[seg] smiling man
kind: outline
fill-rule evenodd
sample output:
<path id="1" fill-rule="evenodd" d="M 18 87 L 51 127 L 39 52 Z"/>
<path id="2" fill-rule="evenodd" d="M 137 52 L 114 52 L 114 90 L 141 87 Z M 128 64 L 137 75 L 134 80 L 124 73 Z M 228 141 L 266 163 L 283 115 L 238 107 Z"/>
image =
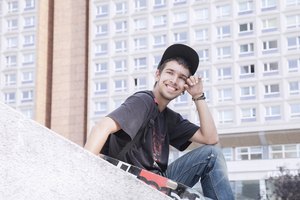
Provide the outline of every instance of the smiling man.
<path id="1" fill-rule="evenodd" d="M 95 154 L 102 153 L 156 173 L 191 187 L 200 181 L 202 186 L 204 195 L 212 199 L 224 199 L 229 200 L 234 199 L 227 176 L 227 170 L 225 161 L 221 151 L 216 145 L 218 142 L 218 135 L 215 124 L 206 102 L 201 78 L 194 75 L 197 70 L 199 62 L 199 58 L 197 52 L 189 46 L 181 44 L 175 44 L 170 46 L 166 49 L 158 66 L 155 76 L 155 83 L 153 91 L 139 92 L 132 95 L 118 108 L 105 117 L 94 126 L 87 140 L 85 148 Z M 192 123 L 185 119 L 178 113 L 166 107 L 171 101 L 186 92 L 190 95 L 194 102 L 199 116 L 200 126 Z M 169 151 L 169 144 L 182 152 L 191 144 L 192 141 L 203 145 L 187 153 L 170 164 L 168 163 Z M 153 106 L 157 106 L 158 112 L 155 116 L 153 125 L 146 134 L 141 132 L 144 122 L 148 123 L 149 116 L 153 111 Z M 122 151 L 128 143 L 141 134 L 145 135 L 124 153 Z"/>

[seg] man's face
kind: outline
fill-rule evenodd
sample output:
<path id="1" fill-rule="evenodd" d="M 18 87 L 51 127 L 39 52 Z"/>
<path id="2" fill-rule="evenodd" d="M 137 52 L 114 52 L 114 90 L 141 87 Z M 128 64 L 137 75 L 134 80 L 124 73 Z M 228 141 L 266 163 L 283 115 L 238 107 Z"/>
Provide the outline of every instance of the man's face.
<path id="1" fill-rule="evenodd" d="M 187 69 L 183 66 L 177 63 L 178 62 L 174 60 L 166 63 L 166 65 L 162 71 L 161 72 L 157 71 L 156 75 L 157 85 L 161 94 L 161 96 L 169 100 L 171 100 L 177 97 L 178 96 L 185 90 L 184 85 L 186 84 L 186 80 L 190 75 L 190 73 L 188 69 Z"/>

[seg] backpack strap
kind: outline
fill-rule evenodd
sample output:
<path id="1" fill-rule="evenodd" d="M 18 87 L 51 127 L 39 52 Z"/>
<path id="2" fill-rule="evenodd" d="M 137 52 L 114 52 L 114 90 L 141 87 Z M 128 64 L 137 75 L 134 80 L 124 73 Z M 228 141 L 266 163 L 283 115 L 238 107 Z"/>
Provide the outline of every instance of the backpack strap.
<path id="1" fill-rule="evenodd" d="M 155 120 L 159 113 L 158 107 L 153 94 L 151 91 L 140 91 L 135 93 L 135 94 L 140 93 L 144 93 L 148 95 L 150 95 L 153 100 L 153 106 L 151 106 L 151 111 L 149 115 L 147 115 L 147 118 L 143 123 L 141 127 L 134 138 L 129 142 L 125 145 L 125 147 L 121 150 L 117 156 L 118 159 L 123 160 L 123 158 L 125 158 L 126 153 L 132 148 L 135 143 L 138 148 L 142 143 L 145 143 L 146 137 L 148 130 L 152 128 L 154 125 Z"/>

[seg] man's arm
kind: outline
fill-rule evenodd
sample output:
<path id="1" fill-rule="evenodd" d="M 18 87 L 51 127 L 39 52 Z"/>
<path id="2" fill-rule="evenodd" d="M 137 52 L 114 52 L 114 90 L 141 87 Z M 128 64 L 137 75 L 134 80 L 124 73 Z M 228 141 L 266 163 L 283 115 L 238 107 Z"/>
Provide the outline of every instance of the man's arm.
<path id="1" fill-rule="evenodd" d="M 217 131 L 213 118 L 205 101 L 201 99 L 197 100 L 199 97 L 203 95 L 203 86 L 201 78 L 199 78 L 195 76 L 190 76 L 186 81 L 186 85 L 185 87 L 187 91 L 192 97 L 193 99 L 197 99 L 193 101 L 195 104 L 197 109 L 200 122 L 200 127 L 192 137 L 189 141 L 205 144 L 216 144 L 219 140 Z"/>
<path id="2" fill-rule="evenodd" d="M 112 119 L 108 117 L 105 117 L 105 118 L 96 124 L 92 129 L 90 134 L 87 139 L 87 141 L 84 147 L 84 148 L 93 153 L 97 155 L 99 154 L 103 147 L 109 135 L 118 131 L 119 129 L 120 131 L 120 126 Z"/>
<path id="3" fill-rule="evenodd" d="M 195 101 L 194 101 L 198 112 L 200 123 L 200 127 L 192 137 L 190 140 L 191 141 L 204 144 L 214 144 L 218 143 L 218 139 L 219 141 L 217 130 L 212 116 L 205 101 L 206 100 L 197 100 Z"/>

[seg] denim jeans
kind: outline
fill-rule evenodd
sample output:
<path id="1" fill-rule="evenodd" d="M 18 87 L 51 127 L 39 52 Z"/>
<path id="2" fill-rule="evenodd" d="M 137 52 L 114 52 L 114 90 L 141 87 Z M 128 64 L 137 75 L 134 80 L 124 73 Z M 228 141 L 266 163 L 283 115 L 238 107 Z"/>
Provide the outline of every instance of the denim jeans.
<path id="1" fill-rule="evenodd" d="M 178 182 L 182 183 L 192 188 L 200 180 L 201 184 L 204 196 L 216 200 L 233 200 L 234 198 L 230 185 L 227 174 L 227 168 L 225 160 L 223 155 L 221 149 L 216 146 L 212 145 L 205 145 L 195 149 L 179 158 L 170 164 L 166 172 L 166 176 L 171 179 Z"/>

